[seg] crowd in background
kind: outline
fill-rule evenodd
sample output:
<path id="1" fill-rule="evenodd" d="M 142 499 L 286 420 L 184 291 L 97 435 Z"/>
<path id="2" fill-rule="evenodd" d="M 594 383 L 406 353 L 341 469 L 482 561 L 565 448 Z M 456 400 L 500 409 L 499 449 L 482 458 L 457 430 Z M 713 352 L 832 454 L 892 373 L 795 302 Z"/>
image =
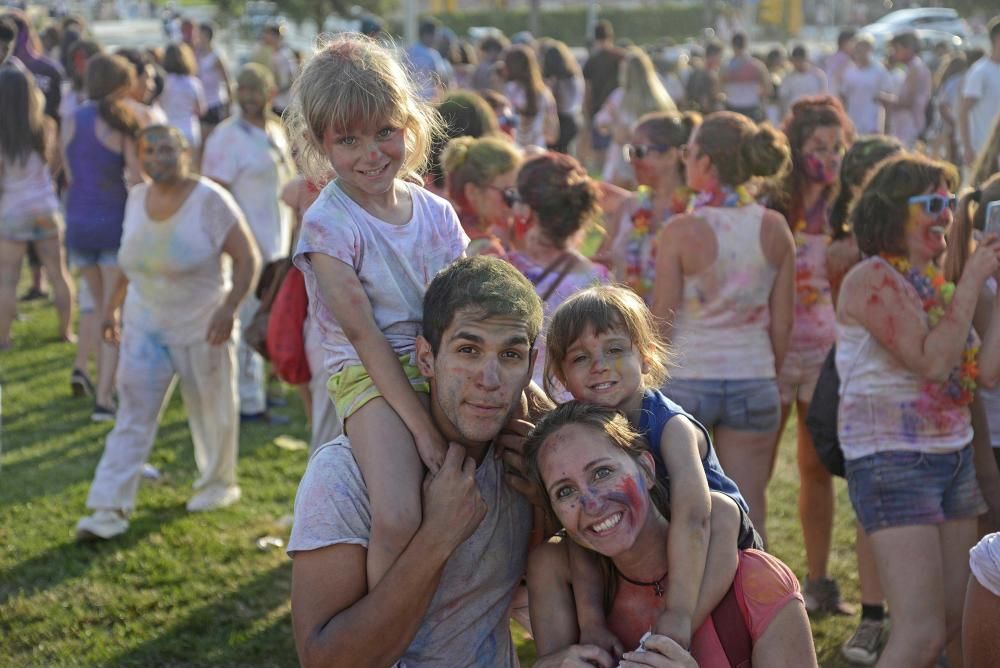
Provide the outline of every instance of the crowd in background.
<path id="1" fill-rule="evenodd" d="M 960 666 L 967 581 L 974 575 L 964 619 L 966 657 L 996 650 L 1000 588 L 1000 503 L 1000 301 L 1000 19 L 990 22 L 987 50 L 922 45 L 913 32 L 899 33 L 880 54 L 871 38 L 844 29 L 825 58 L 800 43 L 759 53 L 744 32 L 692 46 L 645 48 L 617 39 L 610 23 L 599 20 L 584 59 L 557 39 L 491 31 L 473 45 L 430 19 L 421 22 L 418 42 L 396 52 L 421 98 L 398 122 L 434 109 L 427 134 L 404 151 L 400 173 L 417 217 L 433 221 L 413 240 L 428 257 L 404 258 L 401 240 L 365 231 L 397 222 L 358 203 L 358 173 L 379 180 L 381 164 L 358 172 L 347 121 L 322 106 L 337 97 L 336 70 L 302 83 L 311 58 L 286 44 L 281 24 L 267 25 L 247 62 L 235 68 L 213 45 L 217 27 L 179 19 L 165 48 L 106 50 L 77 16 L 36 27 L 23 12 L 4 10 L 0 23 L 0 355 L 16 355 L 19 343 L 11 337 L 25 257 L 32 277 L 22 300 L 51 298 L 58 315 L 58 337 L 77 346 L 67 388 L 90 401 L 93 421 L 114 421 L 77 532 L 80 537 L 109 539 L 126 531 L 165 400 L 180 383 L 200 475 L 187 509 L 204 512 L 238 502 L 237 459 L 240 422 L 281 422 L 268 388 L 279 380 L 297 386 L 311 424 L 311 454 L 347 431 L 373 495 L 434 468 L 435 432 L 419 421 L 420 403 L 384 391 L 385 372 L 365 368 L 384 361 L 357 344 L 371 334 L 335 316 L 342 306 L 323 286 L 353 261 L 379 327 L 391 316 L 419 327 L 420 301 L 401 274 L 432 276 L 458 256 L 496 256 L 514 266 L 534 287 L 544 309 L 532 379 L 558 404 L 587 394 L 573 370 L 574 340 L 559 340 L 559 313 L 596 286 L 625 285 L 671 350 L 659 387 L 698 426 L 747 507 L 744 515 L 766 542 L 767 491 L 781 434 L 795 409 L 801 523 L 809 572 L 800 574 L 805 608 L 814 614 L 855 614 L 828 573 L 834 512 L 833 475 L 846 476 L 858 523 L 856 545 L 861 592 L 859 625 L 842 650 L 851 661 L 874 664 L 893 616 L 884 665 L 933 665 L 943 653 Z M 368 562 L 373 586 L 390 563 L 412 517 L 375 517 L 387 553 Z M 349 211 L 353 246 L 382 259 L 362 261 L 337 253 L 338 234 L 314 223 L 323 212 Z M 396 439 L 395 423 L 420 454 L 389 467 L 376 439 Z M 318 147 L 301 141 L 320 117 L 341 134 Z M 620 314 L 573 336 L 598 338 L 627 325 Z M 403 345 L 403 382 L 420 391 L 421 375 Z M 395 354 L 412 327 L 382 329 Z M 388 42 L 379 21 L 362 25 L 372 40 Z M 374 143 L 392 142 L 389 126 L 375 129 Z M 395 113 L 353 104 L 373 119 Z M 372 410 L 371 382 L 387 400 Z M 307 86 L 329 95 L 312 103 Z M 314 259 L 336 257 L 336 270 Z"/>

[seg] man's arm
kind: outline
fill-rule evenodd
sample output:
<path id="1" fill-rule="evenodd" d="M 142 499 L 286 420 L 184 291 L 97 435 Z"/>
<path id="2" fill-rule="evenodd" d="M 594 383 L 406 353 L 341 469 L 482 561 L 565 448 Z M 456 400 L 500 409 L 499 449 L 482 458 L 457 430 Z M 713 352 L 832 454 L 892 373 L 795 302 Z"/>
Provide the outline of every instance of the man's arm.
<path id="1" fill-rule="evenodd" d="M 959 133 L 964 153 L 964 160 L 967 165 L 971 165 L 975 162 L 976 154 L 976 150 L 972 145 L 969 124 L 972 107 L 978 102 L 978 98 L 970 97 L 962 95 L 958 115 L 958 121 Z"/>
<path id="2" fill-rule="evenodd" d="M 445 564 L 452 553 L 478 526 L 487 510 L 475 481 L 475 461 L 465 456 L 465 448 L 452 444 L 440 471 L 424 483 L 424 520 L 411 542 L 373 590 L 367 591 L 366 549 L 362 546 L 341 544 L 296 553 L 293 564 L 292 609 L 293 628 L 300 661 L 303 666 L 356 665 L 371 666 L 391 666 L 403 655 L 415 636 L 436 590 Z"/>

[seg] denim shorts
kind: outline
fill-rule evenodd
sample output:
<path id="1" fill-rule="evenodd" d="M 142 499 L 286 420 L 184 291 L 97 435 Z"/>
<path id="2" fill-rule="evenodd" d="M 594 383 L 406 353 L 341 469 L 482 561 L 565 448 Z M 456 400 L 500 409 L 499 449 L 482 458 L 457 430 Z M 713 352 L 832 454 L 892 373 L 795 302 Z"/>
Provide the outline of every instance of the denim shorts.
<path id="1" fill-rule="evenodd" d="M 775 431 L 779 428 L 781 406 L 777 382 L 773 379 L 728 380 L 708 379 L 671 379 L 663 389 L 664 394 L 680 405 L 707 428 L 724 427 L 740 431 L 763 432 Z"/>
<path id="2" fill-rule="evenodd" d="M 949 520 L 977 517 L 987 509 L 979 488 L 974 467 L 972 445 L 955 452 L 942 454 L 900 450 L 880 452 L 846 462 L 846 475 L 850 497 L 857 517 L 867 534 L 887 527 L 939 524 Z"/>
<path id="3" fill-rule="evenodd" d="M 79 268 L 95 265 L 108 266 L 118 266 L 117 257 L 118 249 L 104 249 L 100 250 L 78 249 L 69 247 L 68 249 L 68 260 L 70 267 Z"/>

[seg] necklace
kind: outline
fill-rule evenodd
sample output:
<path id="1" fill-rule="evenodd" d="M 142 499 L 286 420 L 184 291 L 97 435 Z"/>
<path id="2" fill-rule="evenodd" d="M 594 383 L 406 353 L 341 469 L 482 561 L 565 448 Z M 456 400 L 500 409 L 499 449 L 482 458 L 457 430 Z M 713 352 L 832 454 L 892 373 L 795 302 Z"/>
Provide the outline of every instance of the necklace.
<path id="1" fill-rule="evenodd" d="M 634 580 L 625 575 L 619 570 L 616 567 L 615 570 L 621 578 L 632 585 L 644 587 L 652 587 L 656 596 L 662 598 L 664 594 L 665 590 L 663 586 L 663 582 L 666 578 L 669 572 L 669 570 L 662 575 L 659 579 L 649 582 Z"/>
<path id="2" fill-rule="evenodd" d="M 897 256 L 883 256 L 884 260 L 900 273 L 913 287 L 921 300 L 923 309 L 927 313 L 928 325 L 933 328 L 941 321 L 954 295 L 955 283 L 945 280 L 939 269 L 930 263 L 922 272 L 912 266 L 908 259 Z M 925 393 L 935 400 L 950 402 L 958 406 L 965 406 L 971 403 L 977 386 L 976 380 L 979 372 L 977 360 L 980 347 L 974 333 L 970 331 L 960 363 L 950 374 L 948 380 L 941 382 L 928 381 L 924 388 Z"/>
<path id="3" fill-rule="evenodd" d="M 704 207 L 714 207 L 731 208 L 743 206 L 752 203 L 754 200 L 745 185 L 740 184 L 734 188 L 723 185 L 697 193 L 693 196 L 688 206 L 688 214 Z"/>

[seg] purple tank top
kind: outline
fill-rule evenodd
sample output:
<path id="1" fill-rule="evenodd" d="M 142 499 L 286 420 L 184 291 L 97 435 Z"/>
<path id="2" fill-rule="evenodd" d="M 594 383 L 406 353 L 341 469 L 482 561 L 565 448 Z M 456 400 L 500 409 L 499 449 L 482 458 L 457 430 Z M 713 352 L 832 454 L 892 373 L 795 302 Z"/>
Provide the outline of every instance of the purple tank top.
<path id="1" fill-rule="evenodd" d="M 117 249 L 120 244 L 127 192 L 124 177 L 124 156 L 107 148 L 98 140 L 95 129 L 98 112 L 97 104 L 87 102 L 74 113 L 75 132 L 66 149 L 66 158 L 73 178 L 66 196 L 66 243 L 69 248 L 92 251 Z"/>

